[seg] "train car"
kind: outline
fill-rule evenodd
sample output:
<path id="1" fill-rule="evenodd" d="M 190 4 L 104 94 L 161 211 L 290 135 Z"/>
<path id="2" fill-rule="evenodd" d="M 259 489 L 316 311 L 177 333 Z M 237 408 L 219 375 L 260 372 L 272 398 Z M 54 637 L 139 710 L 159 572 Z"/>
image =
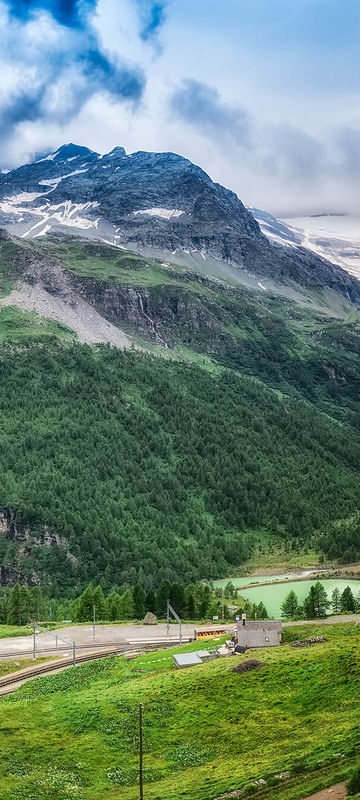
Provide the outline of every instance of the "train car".
<path id="1" fill-rule="evenodd" d="M 224 635 L 228 633 L 227 629 L 224 627 L 220 627 L 212 628 L 209 627 L 205 628 L 195 628 L 194 633 L 194 640 L 217 638 Z"/>

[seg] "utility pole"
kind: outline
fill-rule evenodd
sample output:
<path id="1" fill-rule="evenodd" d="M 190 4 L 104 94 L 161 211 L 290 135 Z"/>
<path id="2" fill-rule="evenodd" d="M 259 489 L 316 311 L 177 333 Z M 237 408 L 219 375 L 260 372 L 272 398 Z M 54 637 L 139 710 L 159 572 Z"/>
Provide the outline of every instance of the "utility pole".
<path id="1" fill-rule="evenodd" d="M 143 800 L 143 740 L 142 717 L 142 705 L 140 702 L 139 707 L 139 778 L 140 796 L 140 800 Z"/>
<path id="2" fill-rule="evenodd" d="M 75 641 L 73 641 L 73 666 L 77 665 L 76 664 L 76 656 L 75 645 Z"/>
<path id="3" fill-rule="evenodd" d="M 167 603 L 167 624 L 166 633 L 169 634 L 170 624 L 170 614 L 172 615 L 174 619 L 178 622 L 179 626 L 179 641 L 181 645 L 182 639 L 182 621 L 176 612 L 173 608 L 168 598 Z"/>
<path id="4" fill-rule="evenodd" d="M 222 619 L 224 619 L 224 588 L 222 588 Z"/>
<path id="5" fill-rule="evenodd" d="M 36 624 L 37 623 L 33 622 L 33 658 L 35 661 L 36 657 Z"/>
<path id="6" fill-rule="evenodd" d="M 95 642 L 96 634 L 96 625 L 95 627 L 96 619 L 96 614 L 95 603 L 93 606 L 93 639 Z"/>

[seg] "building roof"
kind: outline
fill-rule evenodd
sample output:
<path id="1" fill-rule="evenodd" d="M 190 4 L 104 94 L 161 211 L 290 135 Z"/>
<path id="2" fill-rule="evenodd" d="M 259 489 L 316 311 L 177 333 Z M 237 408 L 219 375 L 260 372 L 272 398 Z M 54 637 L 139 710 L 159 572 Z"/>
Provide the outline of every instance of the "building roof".
<path id="1" fill-rule="evenodd" d="M 279 636 L 277 630 L 261 629 L 250 629 L 246 626 L 239 626 L 238 631 L 238 645 L 248 648 L 275 647 L 279 645 Z"/>
<path id="2" fill-rule="evenodd" d="M 281 620 L 246 620 L 244 626 L 241 619 L 237 624 L 237 628 L 241 627 L 245 627 L 249 630 L 257 630 L 261 629 L 271 630 L 275 630 L 279 633 L 281 633 L 283 629 L 283 624 Z"/>
<path id="3" fill-rule="evenodd" d="M 173 656 L 174 661 L 174 665 L 178 667 L 182 667 L 196 665 L 203 663 L 201 659 L 196 652 L 185 653 L 177 654 Z"/>

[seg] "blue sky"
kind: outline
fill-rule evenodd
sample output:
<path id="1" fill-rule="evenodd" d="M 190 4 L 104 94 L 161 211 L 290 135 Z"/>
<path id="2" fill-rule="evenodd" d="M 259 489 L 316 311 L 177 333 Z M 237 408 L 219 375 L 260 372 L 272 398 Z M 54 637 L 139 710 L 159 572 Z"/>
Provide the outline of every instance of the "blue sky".
<path id="1" fill-rule="evenodd" d="M 265 208 L 280 215 L 327 210 L 359 212 L 360 146 L 360 0 L 0 0 L 0 167 L 11 167 L 71 140 L 103 152 L 121 144 L 129 152 L 139 149 L 178 151 L 201 165 L 213 178 L 233 188 L 247 204 Z"/>

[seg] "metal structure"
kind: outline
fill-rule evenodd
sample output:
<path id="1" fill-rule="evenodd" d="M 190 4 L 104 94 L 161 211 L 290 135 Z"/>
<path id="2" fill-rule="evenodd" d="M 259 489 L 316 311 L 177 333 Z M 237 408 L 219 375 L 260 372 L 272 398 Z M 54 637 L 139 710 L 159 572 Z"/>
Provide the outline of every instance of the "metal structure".
<path id="1" fill-rule="evenodd" d="M 143 800 L 143 736 L 142 713 L 142 702 L 139 705 L 139 780 L 140 796 L 140 800 Z"/>
<path id="2" fill-rule="evenodd" d="M 68 647 L 73 648 L 73 662 L 75 666 L 75 642 L 70 643 L 61 637 L 57 634 L 55 634 L 48 630 L 44 628 L 34 621 L 32 624 L 33 628 L 33 659 L 36 660 L 36 631 L 37 629 L 41 631 L 46 634 L 55 638 L 55 649 L 58 650 L 58 642 L 59 640 L 64 643 Z"/>
<path id="3" fill-rule="evenodd" d="M 182 622 L 180 618 L 176 612 L 173 608 L 168 598 L 167 603 L 167 626 L 166 631 L 167 635 L 169 634 L 170 626 L 170 615 L 172 615 L 174 619 L 178 622 L 180 630 L 179 633 L 179 640 L 181 645 L 182 639 Z"/>

